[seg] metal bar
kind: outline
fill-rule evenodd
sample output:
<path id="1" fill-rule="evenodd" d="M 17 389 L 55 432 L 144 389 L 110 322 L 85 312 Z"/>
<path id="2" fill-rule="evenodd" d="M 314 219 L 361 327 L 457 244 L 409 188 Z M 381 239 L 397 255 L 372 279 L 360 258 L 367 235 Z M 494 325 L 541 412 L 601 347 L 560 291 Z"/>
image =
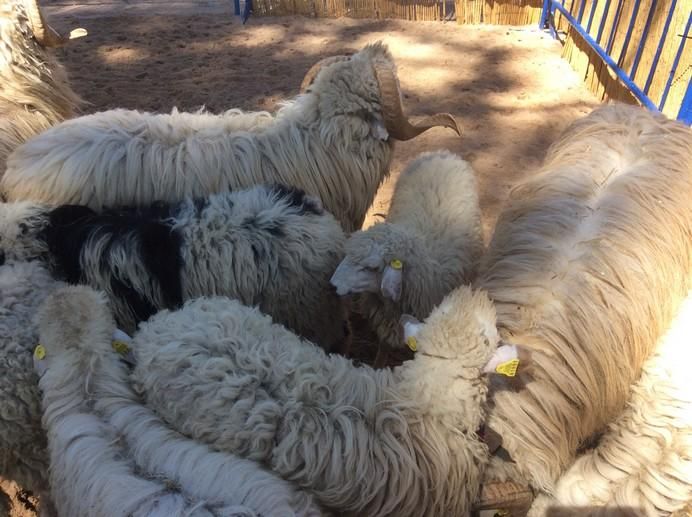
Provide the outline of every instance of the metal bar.
<path id="1" fill-rule="evenodd" d="M 658 109 L 662 111 L 664 106 L 678 66 L 683 52 L 692 21 L 692 10 L 688 17 L 686 27 L 677 52 L 671 68 L 670 72 Z"/>
<path id="2" fill-rule="evenodd" d="M 539 29 L 543 30 L 546 26 L 548 21 L 548 14 L 550 10 L 551 2 L 551 0 L 544 0 L 543 3 L 543 7 L 541 17 L 539 24 Z"/>
<path id="3" fill-rule="evenodd" d="M 577 17 L 579 24 L 581 24 L 586 3 L 586 0 L 581 0 L 581 2 L 578 16 Z"/>
<path id="4" fill-rule="evenodd" d="M 645 94 L 648 94 L 656 69 L 668 32 L 669 28 L 677 2 L 677 0 L 672 0 L 671 8 L 670 8 L 659 43 L 657 50 L 654 57 L 648 77 L 643 90 Z"/>
<path id="5" fill-rule="evenodd" d="M 600 44 L 602 35 L 607 17 L 609 11 L 611 0 L 606 0 L 602 17 L 596 41 Z"/>
<path id="6" fill-rule="evenodd" d="M 242 15 L 242 24 L 246 23 L 252 11 L 252 0 L 245 0 L 244 11 Z"/>
<path id="7" fill-rule="evenodd" d="M 562 6 L 553 1 L 553 6 L 561 12 L 573 26 L 574 28 L 603 60 L 607 65 L 611 67 L 620 80 L 622 81 L 642 104 L 648 109 L 656 111 L 657 109 L 655 105 L 646 95 L 613 60 L 604 50 L 576 21 Z"/>
<path id="8" fill-rule="evenodd" d="M 613 45 L 617 27 L 619 23 L 622 12 L 623 6 L 623 0 L 618 0 L 618 6 L 616 11 L 607 46 L 606 47 L 606 51 L 610 56 L 612 49 Z"/>
<path id="9" fill-rule="evenodd" d="M 589 17 L 589 19 L 586 30 L 589 34 L 590 33 L 593 20 L 598 1 L 597 0 L 593 0 L 593 2 L 591 10 Z"/>
<path id="10" fill-rule="evenodd" d="M 640 42 L 634 59 L 632 68 L 630 73 L 630 77 L 635 78 L 639 63 L 641 59 L 644 47 L 649 33 L 650 27 L 654 17 L 657 0 L 652 0 L 652 1 L 645 25 Z"/>
<path id="11" fill-rule="evenodd" d="M 634 26 L 636 21 L 639 9 L 640 0 L 635 0 L 633 11 L 629 26 L 624 40 L 619 59 L 618 60 L 618 64 L 621 66 L 624 58 L 628 49 L 629 44 Z"/>
<path id="12" fill-rule="evenodd" d="M 688 83 L 688 85 L 685 96 L 683 99 L 677 119 L 683 122 L 688 125 L 692 125 L 692 78 Z"/>

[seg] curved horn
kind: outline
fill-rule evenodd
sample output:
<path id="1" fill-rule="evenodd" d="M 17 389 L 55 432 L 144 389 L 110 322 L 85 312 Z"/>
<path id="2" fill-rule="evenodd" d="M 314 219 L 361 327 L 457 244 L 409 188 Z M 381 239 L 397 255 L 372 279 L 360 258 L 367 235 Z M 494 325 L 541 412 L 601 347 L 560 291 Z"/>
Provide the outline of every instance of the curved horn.
<path id="1" fill-rule="evenodd" d="M 63 45 L 69 40 L 69 36 L 64 36 L 60 34 L 47 23 L 38 4 L 38 0 L 25 0 L 25 5 L 27 13 L 32 29 L 34 36 L 40 45 L 46 47 L 55 47 Z"/>
<path id="2" fill-rule="evenodd" d="M 382 63 L 374 63 L 375 74 L 380 88 L 382 102 L 383 116 L 386 130 L 392 138 L 403 141 L 412 139 L 430 128 L 440 126 L 449 128 L 461 135 L 459 127 L 451 114 L 443 113 L 428 116 L 413 125 L 404 114 L 398 82 L 396 77 L 390 67 Z"/>
<path id="3" fill-rule="evenodd" d="M 306 74 L 301 84 L 300 93 L 304 93 L 307 89 L 313 82 L 320 70 L 324 67 L 337 62 L 350 60 L 350 56 L 346 55 L 339 55 L 326 58 L 319 61 L 310 68 Z"/>

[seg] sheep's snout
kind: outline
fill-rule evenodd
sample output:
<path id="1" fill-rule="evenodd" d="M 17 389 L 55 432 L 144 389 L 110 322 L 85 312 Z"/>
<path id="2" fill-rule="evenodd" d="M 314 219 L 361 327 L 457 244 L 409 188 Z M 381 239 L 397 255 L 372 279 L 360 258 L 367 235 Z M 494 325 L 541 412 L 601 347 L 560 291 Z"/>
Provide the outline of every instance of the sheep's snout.
<path id="1" fill-rule="evenodd" d="M 378 282 L 378 273 L 374 270 L 365 268 L 352 262 L 345 258 L 339 265 L 332 276 L 330 282 L 336 289 L 337 294 L 340 296 L 365 292 L 377 292 L 380 288 L 380 282 Z"/>

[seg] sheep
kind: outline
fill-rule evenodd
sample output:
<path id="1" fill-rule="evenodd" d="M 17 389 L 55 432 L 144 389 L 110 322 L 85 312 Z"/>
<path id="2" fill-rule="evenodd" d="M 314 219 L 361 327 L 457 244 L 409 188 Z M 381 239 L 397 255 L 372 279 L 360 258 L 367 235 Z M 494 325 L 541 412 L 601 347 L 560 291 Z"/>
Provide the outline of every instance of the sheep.
<path id="1" fill-rule="evenodd" d="M 597 446 L 584 454 L 561 476 L 557 484 L 554 498 L 542 497 L 535 502 L 531 512 L 533 516 L 544 515 L 550 507 L 599 507 L 591 515 L 605 514 L 624 507 L 636 509 L 638 515 L 663 516 L 682 510 L 692 499 L 692 388 L 689 382 L 689 369 L 692 340 L 692 291 L 689 291 L 682 307 L 668 331 L 660 341 L 655 352 L 646 362 L 641 377 L 632 388 L 626 409 L 609 427 Z"/>
<path id="2" fill-rule="evenodd" d="M 542 169 L 512 190 L 481 264 L 475 287 L 487 290 L 498 311 L 498 329 L 504 340 L 534 350 L 532 380 L 520 391 L 494 389 L 487 425 L 502 437 L 504 451 L 514 462 L 509 462 L 500 454 L 492 458 L 487 479 L 528 481 L 532 487 L 552 494 L 557 479 L 573 459 L 578 448 L 604 429 L 624 408 L 630 387 L 692 284 L 692 131 L 684 125 L 638 107 L 615 104 L 595 109 L 591 114 L 573 123 L 549 150 Z"/>
<path id="3" fill-rule="evenodd" d="M 440 114 L 425 118 L 413 126 L 404 115 L 394 61 L 386 46 L 378 42 L 349 57 L 325 62 L 305 92 L 283 106 L 269 123 L 234 131 L 224 116 L 177 114 L 155 114 L 119 109 L 88 115 L 67 121 L 34 138 L 16 150 L 8 160 L 8 169 L 0 184 L 0 189 L 9 201 L 30 200 L 41 203 L 86 205 L 96 210 L 123 205 L 145 206 L 154 201 L 176 202 L 187 196 L 197 197 L 258 184 L 280 183 L 295 186 L 321 199 L 326 209 L 338 219 L 347 233 L 360 228 L 379 186 L 388 174 L 394 139 L 407 140 L 432 127 L 441 126 L 460 132 L 451 114 Z"/>
<path id="4" fill-rule="evenodd" d="M 5 170 L 7 157 L 15 149 L 31 137 L 60 122 L 73 116 L 83 102 L 71 88 L 65 70 L 48 49 L 64 44 L 69 38 L 58 33 L 46 22 L 36 0 L 4 0 L 0 5 L 0 114 L 0 178 Z M 82 29 L 77 29 L 73 34 L 77 36 Z"/>
<path id="5" fill-rule="evenodd" d="M 111 349 L 111 336 L 117 332 L 104 295 L 84 286 L 72 286 L 55 291 L 42 305 L 37 317 L 41 344 L 35 356 L 42 391 L 51 457 L 51 478 L 55 503 L 63 515 L 177 515 L 320 516 L 321 512 L 308 495 L 297 490 L 292 485 L 265 471 L 256 463 L 229 455 L 210 451 L 207 447 L 184 438 L 173 431 L 141 404 L 129 385 L 127 367 Z"/>
<path id="6" fill-rule="evenodd" d="M 389 348 L 400 347 L 403 343 L 399 318 L 405 313 L 420 319 L 427 317 L 435 306 L 455 287 L 473 280 L 483 248 L 480 212 L 475 174 L 467 162 L 447 151 L 422 153 L 407 166 L 397 181 L 386 222 L 380 223 L 351 235 L 345 245 L 346 255 L 330 280 L 339 295 L 357 294 L 355 310 L 365 316 L 375 331 L 380 344 L 385 344 L 374 364 L 382 363 L 382 352 Z"/>
<path id="7" fill-rule="evenodd" d="M 46 448 L 46 438 L 41 426 L 40 395 L 38 389 L 38 379 L 32 368 L 32 352 L 38 340 L 38 331 L 33 322 L 33 317 L 46 296 L 65 285 L 61 282 L 54 280 L 46 269 L 37 261 L 23 263 L 8 263 L 0 266 L 0 392 L 3 396 L 0 402 L 0 477 L 15 481 L 24 488 L 40 496 L 41 509 L 51 508 L 47 475 L 48 459 Z"/>
<path id="8" fill-rule="evenodd" d="M 15 260 L 38 258 L 47 261 L 55 275 L 71 284 L 84 283 L 106 291 L 113 306 L 118 324 L 127 332 L 133 332 L 139 322 L 147 319 L 159 309 L 179 307 L 183 301 L 205 295 L 226 295 L 260 308 L 301 335 L 311 338 L 329 350 L 345 345 L 347 338 L 346 312 L 329 279 L 341 257 L 344 237 L 338 222 L 320 206 L 319 201 L 296 189 L 277 186 L 254 186 L 248 190 L 212 195 L 203 199 L 188 199 L 173 205 L 157 203 L 145 208 L 122 208 L 96 213 L 88 207 L 68 205 L 53 207 L 25 202 L 0 204 L 0 252 Z"/>
<path id="9" fill-rule="evenodd" d="M 193 300 L 177 311 L 164 310 L 142 324 L 130 343 L 135 364 L 131 377 L 133 386 L 149 408 L 176 430 L 215 449 L 261 462 L 285 479 L 314 494 L 323 506 L 348 515 L 467 515 L 478 493 L 480 478 L 490 453 L 477 432 L 483 421 L 487 382 L 481 371 L 498 346 L 493 307 L 484 293 L 463 287 L 451 293 L 429 317 L 419 332 L 417 357 L 394 370 L 380 370 L 355 365 L 342 355 L 328 355 L 310 342 L 302 340 L 255 309 L 243 306 L 239 302 L 218 297 Z"/>

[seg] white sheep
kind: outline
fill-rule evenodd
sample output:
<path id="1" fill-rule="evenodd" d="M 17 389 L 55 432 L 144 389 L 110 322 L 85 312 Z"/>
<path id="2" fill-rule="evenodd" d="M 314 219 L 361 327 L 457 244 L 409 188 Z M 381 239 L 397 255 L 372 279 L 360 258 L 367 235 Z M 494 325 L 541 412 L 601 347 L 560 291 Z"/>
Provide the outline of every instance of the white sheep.
<path id="1" fill-rule="evenodd" d="M 467 162 L 446 150 L 422 154 L 407 166 L 397 181 L 386 221 L 351 235 L 345 245 L 346 256 L 339 265 L 331 280 L 339 295 L 356 293 L 355 310 L 366 317 L 375 331 L 380 343 L 390 348 L 403 346 L 400 319 L 403 314 L 408 314 L 422 320 L 457 286 L 470 283 L 474 278 L 483 248 L 480 212 L 476 180 L 473 169 Z"/>
<path id="2" fill-rule="evenodd" d="M 638 514 L 652 517 L 665 516 L 683 509 L 692 499 L 692 385 L 689 380 L 689 368 L 692 361 L 692 291 L 690 291 L 682 307 L 668 331 L 660 341 L 655 352 L 644 365 L 642 376 L 633 387 L 625 411 L 612 423 L 595 448 L 582 455 L 560 478 L 557 484 L 554 498 L 544 497 L 537 499 L 531 511 L 532 516 L 546 515 L 551 507 L 559 510 L 564 507 L 582 509 L 581 515 L 611 515 L 615 510 L 634 509 Z"/>
<path id="3" fill-rule="evenodd" d="M 320 206 L 319 201 L 295 189 L 278 186 L 256 186 L 245 191 L 218 194 L 196 200 L 189 199 L 172 205 L 160 203 L 144 208 L 125 208 L 109 210 L 98 214 L 86 207 L 69 205 L 53 207 L 24 202 L 0 204 L 0 252 L 12 259 L 40 258 L 47 261 L 55 275 L 71 284 L 84 283 L 103 290 L 109 295 L 119 326 L 132 333 L 137 324 L 161 309 L 178 307 L 186 300 L 207 295 L 221 295 L 233 297 L 248 305 L 255 305 L 299 334 L 314 340 L 330 351 L 347 341 L 346 311 L 329 280 L 341 257 L 344 237 L 338 222 Z"/>
<path id="4" fill-rule="evenodd" d="M 41 411 L 37 377 L 32 366 L 32 352 L 38 341 L 38 331 L 33 322 L 37 309 L 46 297 L 64 284 L 53 279 L 45 268 L 38 261 L 24 263 L 11 263 L 0 265 L 0 392 L 2 396 L 0 403 L 0 477 L 15 481 L 24 488 L 39 495 L 42 510 L 50 508 L 48 480 L 48 458 L 46 448 L 46 438 L 41 426 Z"/>
<path id="5" fill-rule="evenodd" d="M 265 113 L 257 114 L 263 121 L 253 128 L 246 120 L 240 130 L 225 116 L 179 114 L 161 115 L 125 110 L 114 110 L 81 117 L 62 123 L 21 146 L 8 160 L 8 169 L 0 184 L 0 190 L 10 201 L 27 200 L 56 204 L 81 204 L 96 209 L 125 205 L 144 206 L 158 200 L 176 202 L 187 196 L 197 197 L 263 183 L 280 183 L 294 186 L 320 198 L 326 209 L 334 215 L 348 232 L 360 228 L 378 188 L 388 173 L 394 139 L 407 140 L 434 126 L 446 126 L 459 131 L 451 115 L 434 115 L 413 126 L 403 114 L 395 64 L 385 45 L 376 43 L 347 58 L 326 62 L 306 91 L 280 109 L 268 124 Z"/>
<path id="6" fill-rule="evenodd" d="M 112 349 L 111 338 L 117 331 L 105 297 L 88 287 L 78 286 L 60 289 L 46 299 L 37 316 L 41 345 L 35 356 L 45 408 L 45 421 L 50 443 L 52 488 L 56 505 L 63 515 L 77 516 L 82 515 L 187 515 L 318 516 L 322 513 L 309 496 L 283 480 L 263 470 L 257 463 L 210 450 L 205 446 L 185 438 L 170 429 L 138 400 L 130 385 L 127 368 Z"/>
<path id="7" fill-rule="evenodd" d="M 476 497 L 488 450 L 477 434 L 483 420 L 487 384 L 481 371 L 498 345 L 494 310 L 486 295 L 463 287 L 449 295 L 420 328 L 417 357 L 394 370 L 375 370 L 367 366 L 357 367 L 343 356 L 329 355 L 311 343 L 302 340 L 260 312 L 224 298 L 200 299 L 189 302 L 180 311 L 163 311 L 141 325 L 130 344 L 136 365 L 132 375 L 133 385 L 148 406 L 175 429 L 218 450 L 229 452 L 269 465 L 275 473 L 314 494 L 324 506 L 349 515 L 466 515 Z"/>
<path id="8" fill-rule="evenodd" d="M 526 479 L 534 487 L 551 493 L 558 478 L 574 458 L 579 447 L 601 431 L 623 410 L 632 384 L 692 284 L 692 132 L 690 128 L 642 108 L 617 104 L 603 107 L 572 124 L 550 149 L 542 169 L 512 190 L 509 200 L 499 219 L 475 286 L 487 289 L 498 311 L 498 329 L 505 340 L 534 350 L 533 380 L 522 391 L 499 390 L 493 394 L 487 425 L 501 435 L 504 449 L 515 463 L 494 457 L 487 477 Z"/>
<path id="9" fill-rule="evenodd" d="M 59 35 L 45 20 L 36 0 L 3 0 L 0 4 L 0 114 L 0 178 L 5 170 L 7 156 L 27 139 L 72 116 L 82 101 L 70 87 L 65 70 L 48 49 L 64 44 L 70 37 Z"/>

